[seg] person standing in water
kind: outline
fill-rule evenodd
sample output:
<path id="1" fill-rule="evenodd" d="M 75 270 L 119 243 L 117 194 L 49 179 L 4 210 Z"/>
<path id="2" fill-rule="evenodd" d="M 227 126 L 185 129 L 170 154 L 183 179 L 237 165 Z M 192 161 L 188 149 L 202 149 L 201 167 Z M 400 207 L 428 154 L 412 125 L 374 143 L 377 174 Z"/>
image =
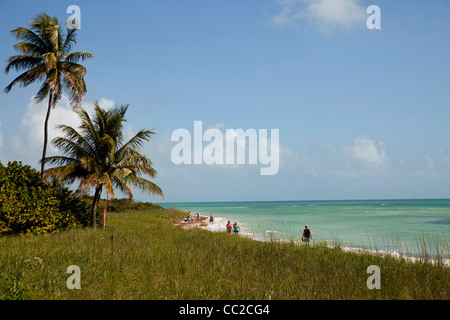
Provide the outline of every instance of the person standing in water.
<path id="1" fill-rule="evenodd" d="M 231 222 L 229 220 L 226 226 L 226 230 L 227 234 L 231 234 L 232 228 Z"/>
<path id="2" fill-rule="evenodd" d="M 212 225 L 214 222 L 214 217 L 212 213 L 210 216 L 209 223 L 210 221 L 210 225 Z"/>
<path id="3" fill-rule="evenodd" d="M 309 244 L 310 239 L 312 239 L 312 234 L 310 229 L 308 229 L 308 225 L 305 225 L 305 228 L 303 232 L 303 241 Z"/>
<path id="4" fill-rule="evenodd" d="M 237 235 L 239 234 L 240 228 L 237 222 L 235 222 L 235 224 L 233 226 L 234 230 L 234 234 Z"/>

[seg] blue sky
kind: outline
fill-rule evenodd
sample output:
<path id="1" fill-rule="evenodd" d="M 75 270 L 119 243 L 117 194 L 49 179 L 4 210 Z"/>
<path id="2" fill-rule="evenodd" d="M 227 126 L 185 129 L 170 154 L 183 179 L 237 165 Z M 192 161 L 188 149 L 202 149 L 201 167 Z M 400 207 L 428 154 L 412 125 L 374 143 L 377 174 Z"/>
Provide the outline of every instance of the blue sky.
<path id="1" fill-rule="evenodd" d="M 448 198 L 450 194 L 450 61 L 450 3 L 445 0 L 426 1 L 332 0 L 160 1 L 2 1 L 0 16 L 0 57 L 2 62 L 15 53 L 12 48 L 15 41 L 8 32 L 18 26 L 25 26 L 34 15 L 44 11 L 59 18 L 61 23 L 70 16 L 65 9 L 73 3 L 81 8 L 81 24 L 76 51 L 92 51 L 95 60 L 84 63 L 88 71 L 85 79 L 89 90 L 84 100 L 86 109 L 97 99 L 105 105 L 129 104 L 127 131 L 130 135 L 142 128 L 154 129 L 157 134 L 143 150 L 154 162 L 160 176 L 155 181 L 165 192 L 167 202 L 184 201 L 295 200 L 408 198 Z M 260 176 L 258 165 L 174 165 L 169 155 L 175 143 L 170 141 L 170 134 L 179 127 L 192 131 L 194 120 L 203 120 L 203 126 L 224 129 L 280 129 L 280 170 L 275 176 Z M 20 160 L 37 168 L 42 146 L 43 114 L 46 104 L 34 105 L 31 101 L 38 88 L 37 84 L 24 88 L 15 87 L 9 94 L 0 93 L 0 161 Z M 53 125 L 64 123 L 76 126 L 76 120 L 64 98 L 52 114 Z M 368 30 L 366 7 L 374 4 L 381 8 L 381 30 Z M 3 89 L 17 74 L 0 75 L 0 85 Z M 136 199 L 157 202 L 161 200 L 136 192 Z"/>

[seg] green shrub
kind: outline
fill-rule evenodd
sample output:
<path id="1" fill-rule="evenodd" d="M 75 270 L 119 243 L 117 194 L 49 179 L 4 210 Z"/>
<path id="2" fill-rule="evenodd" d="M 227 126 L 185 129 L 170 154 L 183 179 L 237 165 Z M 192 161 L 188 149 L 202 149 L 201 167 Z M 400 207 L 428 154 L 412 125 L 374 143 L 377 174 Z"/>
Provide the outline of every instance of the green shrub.
<path id="1" fill-rule="evenodd" d="M 87 206 L 68 189 L 61 186 L 57 181 L 49 182 L 43 182 L 40 178 L 39 172 L 27 165 L 23 165 L 19 162 L 9 162 L 5 168 L 0 162 L 0 235 L 24 233 L 43 234 L 51 232 L 61 228 L 65 228 L 77 225 L 87 225 L 89 219 Z"/>
<path id="2" fill-rule="evenodd" d="M 122 212 L 130 210 L 136 211 L 143 210 L 149 210 L 158 209 L 163 210 L 163 207 L 149 202 L 136 202 L 132 200 L 126 198 L 116 199 L 117 198 L 108 200 L 108 205 L 107 212 Z M 97 210 L 97 216 L 101 215 L 105 207 L 106 202 L 105 199 L 100 199 Z M 92 207 L 93 196 L 83 196 L 83 198 L 88 207 Z"/>

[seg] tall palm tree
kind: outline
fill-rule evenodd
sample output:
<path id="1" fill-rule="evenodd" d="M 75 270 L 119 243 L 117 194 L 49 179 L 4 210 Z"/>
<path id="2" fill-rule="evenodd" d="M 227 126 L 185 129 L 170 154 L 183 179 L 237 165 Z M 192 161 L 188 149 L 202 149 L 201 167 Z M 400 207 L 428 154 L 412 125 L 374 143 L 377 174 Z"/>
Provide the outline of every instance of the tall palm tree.
<path id="1" fill-rule="evenodd" d="M 84 78 L 86 68 L 79 64 L 79 60 L 93 59 L 93 55 L 89 52 L 70 52 L 76 41 L 76 29 L 67 29 L 67 33 L 64 35 L 56 17 L 50 17 L 45 13 L 41 13 L 28 23 L 30 28 L 19 27 L 11 31 L 19 42 L 12 47 L 21 54 L 9 57 L 5 71 L 7 75 L 12 68 L 17 71 L 26 70 L 11 82 L 5 89 L 6 94 L 10 91 L 14 85 L 26 86 L 38 80 L 44 81 L 34 99 L 37 104 L 48 97 L 48 106 L 44 126 L 44 143 L 41 164 L 41 178 L 44 171 L 44 161 L 46 154 L 48 135 L 48 121 L 50 116 L 51 108 L 55 106 L 62 96 L 63 89 L 69 94 L 69 98 L 72 104 L 80 104 L 87 90 Z"/>
<path id="2" fill-rule="evenodd" d="M 123 124 L 128 106 L 121 106 L 107 111 L 103 109 L 95 102 L 95 115 L 92 119 L 86 111 L 80 107 L 74 108 L 81 120 L 78 131 L 69 126 L 63 125 L 57 126 L 64 133 L 64 137 L 58 137 L 52 140 L 52 144 L 64 154 L 63 156 L 54 156 L 46 158 L 44 162 L 58 166 L 45 170 L 44 178 L 51 176 L 70 184 L 79 180 L 79 190 L 89 190 L 92 186 L 95 190 L 91 215 L 91 226 L 95 229 L 97 207 L 103 188 L 108 198 L 114 198 L 114 189 L 118 189 L 133 200 L 133 194 L 130 187 L 136 187 L 143 191 L 155 195 L 164 197 L 162 190 L 154 183 L 140 176 L 142 173 L 152 178 L 158 174 L 152 166 L 152 162 L 137 150 L 155 133 L 149 130 L 142 130 L 129 140 L 125 142 L 123 132 Z M 103 219 L 103 228 L 106 213 L 105 209 Z"/>

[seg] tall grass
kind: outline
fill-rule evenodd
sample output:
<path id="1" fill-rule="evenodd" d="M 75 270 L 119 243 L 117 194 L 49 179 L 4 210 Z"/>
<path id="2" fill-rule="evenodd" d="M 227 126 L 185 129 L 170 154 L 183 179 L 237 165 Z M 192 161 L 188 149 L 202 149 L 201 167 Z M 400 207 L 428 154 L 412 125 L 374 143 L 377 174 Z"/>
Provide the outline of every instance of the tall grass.
<path id="1" fill-rule="evenodd" d="M 365 253 L 352 253 L 318 243 L 313 246 L 299 246 L 293 241 L 255 241 L 249 238 L 198 229 L 187 230 L 174 226 L 173 221 L 179 221 L 184 214 L 174 210 L 154 210 L 145 211 L 110 212 L 106 230 L 74 229 L 45 236 L 0 237 L 0 299 L 333 299 L 450 299 L 450 270 L 442 264 L 432 264 L 426 261 L 409 262 L 391 257 L 377 256 Z M 69 290 L 66 285 L 67 277 L 66 270 L 69 265 L 78 265 L 81 270 L 81 289 Z M 381 290 L 369 290 L 366 285 L 369 265 L 378 265 L 381 270 Z"/>
<path id="2" fill-rule="evenodd" d="M 311 245 L 318 244 L 326 244 L 327 246 L 341 248 L 346 250 L 363 251 L 385 255 L 389 254 L 396 257 L 409 260 L 421 259 L 450 265 L 450 243 L 443 235 L 437 234 L 432 236 L 428 235 L 416 235 L 415 242 L 407 244 L 402 240 L 400 235 L 393 233 L 389 236 L 383 236 L 377 233 L 376 236 L 367 234 L 367 241 L 363 241 L 356 243 L 342 240 L 337 237 L 331 238 L 330 240 L 318 239 L 311 241 Z M 257 228 L 254 226 L 244 226 L 244 235 L 260 241 L 279 242 L 294 242 L 298 244 L 303 244 L 302 239 L 303 229 L 295 230 L 290 226 L 288 221 L 274 223 L 268 218 L 266 225 L 260 223 Z"/>

